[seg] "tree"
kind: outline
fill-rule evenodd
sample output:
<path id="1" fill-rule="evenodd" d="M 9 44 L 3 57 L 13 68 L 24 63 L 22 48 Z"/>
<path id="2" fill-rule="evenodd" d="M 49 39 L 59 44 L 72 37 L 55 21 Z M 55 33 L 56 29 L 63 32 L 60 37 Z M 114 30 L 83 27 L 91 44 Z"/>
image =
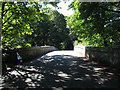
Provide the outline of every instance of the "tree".
<path id="1" fill-rule="evenodd" d="M 75 14 L 77 15 L 73 17 L 76 19 L 76 20 L 73 25 L 74 28 L 79 36 L 78 38 L 81 39 L 83 39 L 82 38 L 88 42 L 89 42 L 89 45 L 96 46 L 103 46 L 107 47 L 110 46 L 120 43 L 120 30 L 119 32 L 120 25 L 119 27 L 120 21 L 119 23 L 120 17 L 120 3 L 114 2 L 116 3 L 103 2 L 105 3 L 99 2 L 82 2 L 82 3 L 75 1 L 77 2 L 71 2 L 73 3 L 69 6 L 72 8 L 76 11 Z"/>
<path id="2" fill-rule="evenodd" d="M 42 8 L 40 10 L 41 14 L 42 14 L 40 18 L 42 18 L 41 20 L 37 21 L 37 27 L 33 30 L 35 31 L 31 34 L 33 35 L 28 35 L 26 36 L 26 40 L 29 41 L 30 44 L 32 44 L 32 46 L 45 45 L 51 45 L 56 47 L 60 49 L 64 49 L 68 48 L 67 45 L 68 42 L 67 42 L 69 38 L 68 33 L 69 35 L 69 31 L 66 27 L 66 21 L 64 16 L 57 11 L 47 7 Z M 69 50 L 71 48 L 70 46 Z"/>
<path id="3" fill-rule="evenodd" d="M 2 20 L 3 24 L 2 31 L 2 48 L 4 49 L 8 49 L 8 50 L 12 48 L 25 47 L 37 46 L 44 45 L 52 45 L 60 49 L 63 49 L 68 48 L 68 41 L 71 41 L 69 37 L 69 29 L 66 28 L 66 21 L 64 15 L 60 14 L 57 10 L 54 10 L 50 8 L 42 8 L 42 5 L 41 5 L 36 2 L 30 2 L 32 3 L 24 2 L 20 2 L 16 3 L 10 2 L 3 2 L 2 7 L 3 10 L 2 15 Z M 56 6 L 56 3 L 49 3 L 51 4 L 55 6 Z M 46 4 L 48 4 L 47 2 Z"/>
<path id="4" fill-rule="evenodd" d="M 40 10 L 39 9 L 41 6 L 36 3 L 32 3 L 22 2 L 18 3 L 8 2 L 10 3 L 6 2 L 3 2 L 2 7 L 2 23 L 3 21 L 2 26 L 2 45 L 3 49 L 7 49 L 16 48 L 18 45 L 25 46 L 25 43 L 26 45 L 24 38 L 26 33 L 27 34 L 32 34 L 34 27 L 35 29 L 37 19 L 36 12 Z M 30 7 L 26 6 L 29 4 L 33 5 Z"/>

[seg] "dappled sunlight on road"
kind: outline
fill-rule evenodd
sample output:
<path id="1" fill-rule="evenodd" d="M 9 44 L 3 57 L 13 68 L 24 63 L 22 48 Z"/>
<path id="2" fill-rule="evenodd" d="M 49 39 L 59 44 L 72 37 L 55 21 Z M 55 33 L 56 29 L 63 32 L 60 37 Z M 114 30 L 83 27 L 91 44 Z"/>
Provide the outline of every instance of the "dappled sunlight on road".
<path id="1" fill-rule="evenodd" d="M 120 81 L 120 75 L 112 70 L 109 69 L 109 68 L 102 66 L 97 63 L 93 61 L 81 58 L 74 55 L 73 51 L 69 52 L 70 51 L 53 51 L 43 56 L 23 65 L 18 65 L 12 70 L 7 72 L 5 76 L 4 77 L 4 86 L 13 88 L 11 87 L 18 88 L 16 87 L 24 88 L 26 89 L 30 87 L 41 88 L 54 88 L 52 89 L 59 88 L 98 88 L 102 87 L 103 88 L 115 88 L 120 87 L 119 85 Z"/>
<path id="2" fill-rule="evenodd" d="M 62 50 L 61 51 L 57 51 L 51 52 L 45 55 L 47 55 L 47 56 L 60 55 L 71 55 L 72 56 L 79 57 L 78 53 L 72 50 L 65 50 L 67 51 Z"/>
<path id="3" fill-rule="evenodd" d="M 65 78 L 71 78 L 68 76 L 71 76 L 65 73 L 60 71 L 59 73 L 58 71 L 58 76 Z"/>

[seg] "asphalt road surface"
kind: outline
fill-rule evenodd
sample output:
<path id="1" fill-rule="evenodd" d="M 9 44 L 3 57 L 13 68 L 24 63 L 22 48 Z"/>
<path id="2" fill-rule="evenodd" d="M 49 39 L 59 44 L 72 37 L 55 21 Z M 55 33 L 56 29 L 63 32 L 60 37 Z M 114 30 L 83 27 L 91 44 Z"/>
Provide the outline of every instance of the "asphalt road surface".
<path id="1" fill-rule="evenodd" d="M 107 68 L 109 67 L 105 67 L 91 60 L 88 60 L 83 58 L 77 57 L 78 55 L 73 51 L 54 51 L 46 54 L 41 57 L 37 58 L 30 62 L 26 63 L 23 65 L 18 65 L 12 70 L 7 72 L 3 79 L 3 87 L 8 88 L 14 88 L 12 89 L 19 88 L 25 88 L 23 89 L 32 88 L 54 88 L 52 89 L 61 88 L 59 89 L 68 88 L 120 88 L 120 74 L 113 69 Z"/>

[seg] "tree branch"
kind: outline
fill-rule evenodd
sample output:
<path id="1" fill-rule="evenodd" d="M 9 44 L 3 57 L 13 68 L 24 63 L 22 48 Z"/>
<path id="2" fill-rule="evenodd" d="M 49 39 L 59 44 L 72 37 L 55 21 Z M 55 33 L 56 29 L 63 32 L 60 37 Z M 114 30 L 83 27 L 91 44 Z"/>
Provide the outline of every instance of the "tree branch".
<path id="1" fill-rule="evenodd" d="M 120 11 L 116 11 L 109 9 L 102 7 L 101 8 L 107 11 L 110 11 L 116 13 L 120 13 Z"/>
<path id="2" fill-rule="evenodd" d="M 120 22 L 120 19 L 116 20 L 112 20 L 112 21 L 105 24 L 106 26 L 111 25 L 112 22 L 112 24 L 115 23 Z"/>

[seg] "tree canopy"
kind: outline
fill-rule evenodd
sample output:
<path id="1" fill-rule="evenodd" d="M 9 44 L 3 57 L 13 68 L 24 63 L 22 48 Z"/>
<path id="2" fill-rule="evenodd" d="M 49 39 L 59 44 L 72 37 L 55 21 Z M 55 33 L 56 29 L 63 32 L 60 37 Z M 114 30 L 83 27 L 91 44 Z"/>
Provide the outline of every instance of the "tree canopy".
<path id="1" fill-rule="evenodd" d="M 2 37 L 2 48 L 4 49 L 8 49 L 22 47 L 27 47 L 45 45 L 52 45 L 60 49 L 65 49 L 67 44 L 67 42 L 65 41 L 69 40 L 70 42 L 70 39 L 68 35 L 69 34 L 69 30 L 66 27 L 66 23 L 64 15 L 60 14 L 57 10 L 53 10 L 50 8 L 43 8 L 42 5 L 41 5 L 36 2 L 30 2 L 32 3 L 24 2 L 20 2 L 16 3 L 10 2 L 4 2 L 2 5 L 2 11 L 3 9 L 2 16 Z M 50 3 L 55 6 L 56 6 L 56 3 Z M 65 38 L 67 39 L 64 39 Z"/>
<path id="2" fill-rule="evenodd" d="M 72 23 L 69 23 L 69 27 L 73 29 L 73 31 L 76 31 L 77 36 L 78 34 L 78 39 L 85 41 L 86 41 L 88 46 L 102 46 L 109 47 L 114 45 L 118 45 L 120 42 L 120 29 L 119 31 L 120 25 L 120 3 L 118 2 L 112 2 L 114 3 L 106 2 L 78 2 L 76 1 L 71 3 L 70 7 L 75 10 L 75 13 L 71 16 L 71 18 L 67 21 Z"/>
<path id="3" fill-rule="evenodd" d="M 18 4 L 11 2 L 9 3 L 3 2 L 2 7 L 3 5 L 2 10 L 3 8 L 2 12 L 3 10 L 2 15 L 2 44 L 3 48 L 15 48 L 17 45 L 24 44 L 23 42 L 24 42 L 23 38 L 25 37 L 25 34 L 32 34 L 33 30 L 34 26 L 35 28 L 37 18 L 36 13 L 38 12 L 35 12 L 39 10 L 38 9 L 36 6 L 38 5 L 37 3 L 33 5 L 33 7 L 27 7 L 28 2 L 27 4 L 27 2 L 17 3 Z M 34 7 L 34 9 L 32 8 Z"/>
<path id="4" fill-rule="evenodd" d="M 73 15 L 69 16 L 63 16 L 65 15 L 59 13 L 58 11 L 48 7 L 43 7 L 41 3 L 35 2 L 19 2 L 15 3 L 11 2 L 3 2 L 2 5 L 2 48 L 4 49 L 8 49 L 22 47 L 40 46 L 43 45 L 52 45 L 60 49 L 72 49 L 73 42 L 76 40 L 83 43 L 85 42 L 85 45 L 90 46 L 111 47 L 115 45 L 119 45 L 120 41 L 120 29 L 119 31 L 120 25 L 120 3 L 116 2 L 79 2 L 75 1 L 70 4 L 70 8 L 72 8 L 75 12 Z M 56 7 L 58 2 L 54 2 L 54 3 L 50 2 L 46 2 L 45 5 L 50 4 Z"/>

